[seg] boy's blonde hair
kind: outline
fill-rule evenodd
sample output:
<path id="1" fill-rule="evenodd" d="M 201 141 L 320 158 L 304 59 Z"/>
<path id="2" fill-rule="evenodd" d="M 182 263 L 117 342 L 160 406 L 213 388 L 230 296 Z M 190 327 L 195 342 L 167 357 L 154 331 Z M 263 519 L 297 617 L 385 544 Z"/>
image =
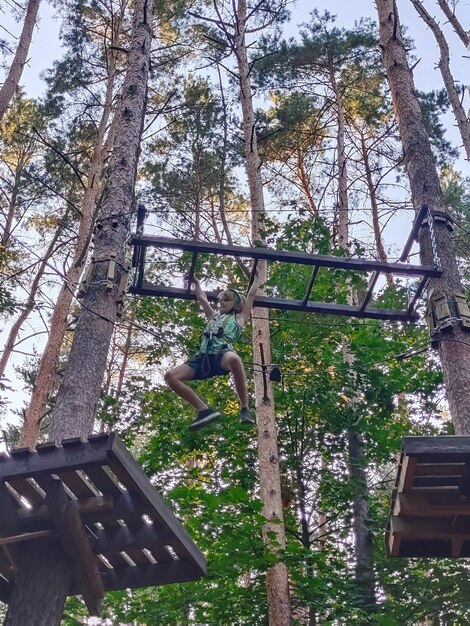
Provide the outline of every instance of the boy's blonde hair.
<path id="1" fill-rule="evenodd" d="M 241 312 L 244 304 L 245 299 L 237 290 L 230 288 L 226 288 L 219 293 L 218 298 L 225 297 L 234 301 L 234 305 L 231 310 L 237 313 Z"/>

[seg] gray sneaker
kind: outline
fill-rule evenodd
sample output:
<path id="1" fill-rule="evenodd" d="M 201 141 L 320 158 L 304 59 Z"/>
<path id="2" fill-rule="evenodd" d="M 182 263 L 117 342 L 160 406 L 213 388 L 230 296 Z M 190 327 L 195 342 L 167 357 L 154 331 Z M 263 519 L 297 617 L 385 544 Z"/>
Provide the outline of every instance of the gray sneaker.
<path id="1" fill-rule="evenodd" d="M 250 425 L 250 426 L 255 424 L 255 421 L 250 412 L 248 408 L 245 407 L 240 410 L 240 424 L 245 425 Z"/>
<path id="2" fill-rule="evenodd" d="M 190 424 L 188 428 L 193 431 L 201 429 L 218 420 L 220 416 L 220 412 L 216 410 L 209 407 L 209 408 L 199 411 L 195 421 Z"/>

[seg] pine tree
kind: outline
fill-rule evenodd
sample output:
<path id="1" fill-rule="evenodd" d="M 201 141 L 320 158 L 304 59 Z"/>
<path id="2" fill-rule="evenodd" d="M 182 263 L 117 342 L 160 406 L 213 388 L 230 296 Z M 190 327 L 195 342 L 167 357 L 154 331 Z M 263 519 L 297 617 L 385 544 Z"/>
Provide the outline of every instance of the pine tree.
<path id="1" fill-rule="evenodd" d="M 0 90 L 0 122 L 12 100 L 21 78 L 24 66 L 27 60 L 28 53 L 32 38 L 33 32 L 40 3 L 40 0 L 28 0 L 21 34 L 19 38 L 16 51 L 5 80 Z"/>
<path id="2" fill-rule="evenodd" d="M 124 264 L 125 244 L 128 233 L 146 101 L 151 37 L 151 7 L 144 2 L 137 2 L 134 9 L 133 36 L 129 51 L 129 61 L 122 92 L 123 111 L 106 183 L 95 244 L 95 257 L 98 262 L 94 265 L 89 288 L 75 333 L 67 369 L 57 397 L 50 438 L 55 442 L 71 436 L 87 436 L 92 430 L 119 298 L 119 282 Z M 9 605 L 5 625 L 10 626 L 29 624 L 53 626 L 60 623 L 65 599 L 70 586 L 70 567 L 62 551 L 50 550 L 50 541 L 39 541 L 21 552 L 15 586 Z M 116 255 L 115 281 L 110 292 L 105 287 L 108 266 L 111 262 L 111 254 Z"/>
<path id="3" fill-rule="evenodd" d="M 438 298 L 443 298 L 449 309 L 449 322 L 444 332 L 438 319 L 432 329 L 434 341 L 438 343 L 438 351 L 442 366 L 448 402 L 456 434 L 470 434 L 470 347 L 458 308 L 457 300 L 463 293 L 450 230 L 451 221 L 441 189 L 433 155 L 416 94 L 411 70 L 408 63 L 395 0 L 376 0 L 383 58 L 403 146 L 405 164 L 410 183 L 413 205 L 417 213 L 423 205 L 427 205 L 432 216 L 434 236 L 429 226 L 421 229 L 419 238 L 422 264 L 432 265 L 436 262 L 435 253 L 440 257 L 443 273 L 442 278 L 432 280 L 429 287 L 428 308 L 434 308 Z"/>

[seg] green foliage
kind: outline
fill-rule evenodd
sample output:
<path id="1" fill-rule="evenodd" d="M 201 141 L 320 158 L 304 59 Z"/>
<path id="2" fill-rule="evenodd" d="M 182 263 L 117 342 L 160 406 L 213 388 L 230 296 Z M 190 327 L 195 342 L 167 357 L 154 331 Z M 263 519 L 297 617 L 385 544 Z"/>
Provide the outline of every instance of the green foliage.
<path id="1" fill-rule="evenodd" d="M 418 96 L 423 119 L 429 139 L 430 139 L 437 165 L 444 166 L 454 159 L 458 157 L 458 151 L 450 142 L 446 137 L 446 132 L 444 124 L 439 117 L 448 111 L 450 105 L 446 91 L 443 89 L 429 92 L 418 92 Z"/>
<path id="2" fill-rule="evenodd" d="M 443 560 L 388 560 L 382 543 L 395 473 L 395 460 L 403 435 L 445 433 L 449 428 L 442 411 L 442 378 L 423 326 L 280 311 L 271 313 L 272 361 L 281 367 L 282 379 L 274 389 L 287 546 L 276 555 L 265 549 L 262 533 L 264 521 L 259 491 L 256 433 L 240 430 L 235 392 L 223 377 L 193 384 L 203 399 L 223 412 L 220 424 L 196 433 L 187 429 L 194 412 L 163 384 L 163 371 L 192 355 L 204 323 L 194 302 L 138 297 L 126 314 L 149 332 L 134 332 L 131 355 L 138 367 L 128 372 L 122 388 L 112 379 L 101 399 L 98 419 L 120 435 L 208 559 L 208 576 L 198 582 L 106 594 L 103 615 L 113 623 L 180 625 L 267 624 L 266 572 L 279 558 L 288 565 L 294 609 L 320 616 L 325 624 L 416 624 L 428 617 L 447 625 L 469 622 L 467 566 Z M 352 147 L 363 136 L 370 152 L 375 185 L 400 158 L 379 58 L 375 26 L 362 20 L 354 29 L 337 28 L 333 16 L 314 12 L 296 40 L 265 39 L 261 47 L 265 55 L 252 64 L 258 87 L 271 90 L 269 110 L 257 111 L 258 139 L 273 206 L 288 209 L 264 220 L 261 233 L 270 247 L 320 254 L 346 254 L 331 248 L 335 221 L 321 207 L 335 212 L 336 88 L 340 91 L 345 111 L 351 163 L 358 181 L 363 179 L 362 159 Z M 249 207 L 238 180 L 241 149 L 230 93 L 223 101 L 208 80 L 189 73 L 172 58 L 184 49 L 175 29 L 186 26 L 179 13 L 185 2 L 160 5 L 159 35 L 161 47 L 172 41 L 166 52 L 156 52 L 149 110 L 152 117 L 144 165 L 140 172 L 139 193 L 152 211 L 153 225 L 174 236 L 226 241 L 229 231 L 235 240 L 247 242 Z M 83 193 L 79 177 L 86 170 L 95 134 L 109 48 L 106 34 L 114 19 L 105 5 L 76 0 L 62 6 L 67 18 L 63 39 L 68 51 L 48 74 L 49 91 L 44 105 L 55 118 L 47 138 L 52 147 L 41 162 L 28 165 L 28 172 L 61 194 L 61 199 L 73 208 Z M 354 499 L 361 495 L 370 509 L 368 523 L 373 536 L 378 611 L 368 611 L 355 576 Z M 320 269 L 310 297 L 312 301 L 346 303 L 352 287 L 363 293 L 366 276 Z M 312 268 L 272 263 L 266 287 L 267 295 L 303 299 Z M 232 259 L 198 255 L 196 273 L 210 289 L 226 283 L 245 289 L 248 278 Z M 191 254 L 149 254 L 148 281 L 179 286 L 191 263 Z M 439 159 L 451 155 L 438 117 L 447 105 L 441 93 L 423 95 L 423 106 Z M 470 224 L 467 182 L 447 169 L 443 172 L 447 200 L 467 232 Z M 190 45 L 204 41 L 219 62 L 230 48 L 219 31 L 205 25 L 190 31 L 198 36 Z M 373 303 L 390 309 L 406 304 L 407 288 L 399 284 L 383 288 Z M 64 625 L 86 624 L 83 602 L 72 597 L 67 603 Z M 353 460 L 365 474 L 365 482 L 352 475 L 349 441 L 354 434 L 363 440 L 363 458 Z M 238 349 L 246 364 L 252 393 L 251 373 L 262 365 L 253 361 L 248 328 Z M 278 9 L 280 21 L 286 17 L 284 6 L 268 4 L 256 21 L 262 24 Z M 350 188 L 351 204 L 357 203 L 365 188 L 360 181 Z M 154 85 L 165 64 L 171 68 L 163 90 Z M 37 105 L 23 101 L 24 115 L 40 114 Z M 16 130 L 8 135 L 9 147 L 23 146 Z M 26 140 L 32 120 L 23 126 L 19 115 L 17 124 Z M 18 432 L 7 429 L 3 437 L 13 445 Z M 344 345 L 354 358 L 351 367 L 344 364 Z M 354 254 L 366 257 L 365 244 L 357 243 Z M 75 226 L 74 209 L 67 213 L 67 226 Z M 0 308 L 8 306 L 9 288 L 7 284 Z M 34 225 L 46 232 L 50 224 L 45 220 Z M 130 21 L 124 16 L 124 47 Z M 22 369 L 31 384 L 31 368 Z"/>
<path id="3" fill-rule="evenodd" d="M 367 66 L 364 59 L 377 65 L 378 59 L 376 48 L 377 41 L 376 26 L 369 20 L 360 20 L 354 29 L 340 28 L 334 25 L 336 17 L 327 12 L 322 15 L 315 9 L 311 14 L 312 20 L 302 25 L 300 32 L 300 44 L 294 39 L 279 41 L 265 37 L 262 41 L 263 48 L 270 54 L 257 64 L 257 80 L 264 86 L 270 85 L 273 80 L 276 85 L 286 85 L 285 81 L 301 77 L 306 72 L 310 72 L 311 79 L 310 88 L 327 80 L 330 72 L 341 72 L 356 58 L 355 65 Z"/>
<path id="4" fill-rule="evenodd" d="M 462 268 L 463 279 L 468 289 L 469 284 L 470 272 L 468 264 L 468 260 L 470 256 L 470 179 L 464 177 L 450 165 L 446 165 L 441 171 L 440 178 L 446 204 L 449 208 L 454 218 L 456 227 L 454 235 L 454 242 L 457 253 L 462 260 L 461 266 Z"/>

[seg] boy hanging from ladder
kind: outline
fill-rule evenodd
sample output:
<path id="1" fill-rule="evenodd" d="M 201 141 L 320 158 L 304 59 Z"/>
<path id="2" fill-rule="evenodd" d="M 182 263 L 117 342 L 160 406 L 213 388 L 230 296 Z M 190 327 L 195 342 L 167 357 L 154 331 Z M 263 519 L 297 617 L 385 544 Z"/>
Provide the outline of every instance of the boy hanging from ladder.
<path id="1" fill-rule="evenodd" d="M 228 288 L 219 293 L 217 312 L 210 304 L 198 280 L 193 277 L 195 294 L 208 321 L 205 329 L 201 336 L 197 353 L 195 357 L 165 373 L 165 380 L 171 389 L 198 411 L 195 421 L 188 426 L 192 430 L 199 430 L 220 418 L 220 412 L 208 406 L 186 383 L 187 381 L 207 379 L 231 373 L 240 404 L 240 424 L 253 425 L 255 422 L 248 408 L 248 396 L 246 378 L 242 360 L 234 350 L 232 343 L 239 338 L 243 329 L 249 321 L 254 300 L 259 284 L 259 272 L 255 271 L 254 277 L 245 299 L 236 290 Z"/>

